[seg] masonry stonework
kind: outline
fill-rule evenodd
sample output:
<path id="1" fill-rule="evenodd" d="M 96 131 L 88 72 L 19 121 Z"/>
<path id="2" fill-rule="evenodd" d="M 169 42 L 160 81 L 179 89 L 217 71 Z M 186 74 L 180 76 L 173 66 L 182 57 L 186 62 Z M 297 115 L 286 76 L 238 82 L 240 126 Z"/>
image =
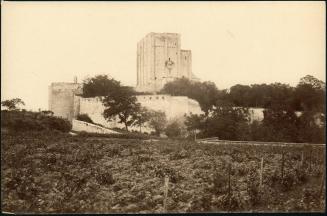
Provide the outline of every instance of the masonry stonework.
<path id="1" fill-rule="evenodd" d="M 136 90 L 144 92 L 159 92 L 167 82 L 172 81 L 177 78 L 185 77 L 191 80 L 199 80 L 192 74 L 192 54 L 190 50 L 181 50 L 181 39 L 180 34 L 174 33 L 150 33 L 137 43 L 137 83 Z"/>
<path id="2" fill-rule="evenodd" d="M 49 87 L 49 110 L 51 110 L 55 115 L 60 117 L 65 118 L 71 121 L 77 115 L 78 107 L 79 105 L 77 100 L 76 102 L 76 95 L 78 92 L 81 86 L 81 84 L 75 83 L 68 83 L 59 82 L 55 83 L 52 83 Z"/>

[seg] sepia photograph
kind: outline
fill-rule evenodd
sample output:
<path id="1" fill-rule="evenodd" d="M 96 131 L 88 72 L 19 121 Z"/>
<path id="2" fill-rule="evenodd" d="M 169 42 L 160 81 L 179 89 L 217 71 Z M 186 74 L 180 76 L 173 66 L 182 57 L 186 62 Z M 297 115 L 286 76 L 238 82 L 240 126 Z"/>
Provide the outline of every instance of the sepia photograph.
<path id="1" fill-rule="evenodd" d="M 326 2 L 319 1 L 136 1 L 1 1 L 1 212 L 5 214 L 99 214 L 230 213 L 326 213 L 326 203 Z"/>

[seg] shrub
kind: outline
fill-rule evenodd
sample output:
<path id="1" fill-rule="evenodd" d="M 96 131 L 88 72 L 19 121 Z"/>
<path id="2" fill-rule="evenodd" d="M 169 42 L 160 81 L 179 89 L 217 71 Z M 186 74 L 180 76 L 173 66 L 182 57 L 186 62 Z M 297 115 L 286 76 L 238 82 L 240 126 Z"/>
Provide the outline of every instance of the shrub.
<path id="1" fill-rule="evenodd" d="M 228 180 L 226 176 L 226 173 L 215 172 L 213 176 L 212 182 L 213 184 L 213 193 L 216 194 L 222 194 L 227 193 L 228 189 Z"/>
<path id="2" fill-rule="evenodd" d="M 247 190 L 249 197 L 249 201 L 251 202 L 252 206 L 254 206 L 260 203 L 261 199 L 261 195 L 259 189 L 259 182 L 257 181 L 258 179 L 258 173 L 256 172 L 257 171 L 253 169 L 251 170 L 250 170 L 249 174 L 247 177 Z"/>
<path id="3" fill-rule="evenodd" d="M 48 125 L 48 128 L 51 129 L 58 130 L 64 132 L 68 132 L 70 131 L 72 127 L 71 123 L 67 120 L 62 118 L 54 117 L 46 117 L 46 121 Z"/>
<path id="4" fill-rule="evenodd" d="M 232 192 L 230 196 L 227 194 L 222 195 L 218 197 L 217 198 L 216 202 L 217 208 L 218 206 L 221 210 L 228 211 L 236 211 L 242 209 L 244 205 L 242 200 L 237 192 Z"/>
<path id="5" fill-rule="evenodd" d="M 106 171 L 101 171 L 103 172 L 99 172 L 96 176 L 96 180 L 102 185 L 110 185 L 115 183 L 115 179 L 114 181 L 112 174 L 110 172 Z"/>
<path id="6" fill-rule="evenodd" d="M 87 122 L 93 124 L 94 123 L 90 117 L 89 118 L 88 114 L 80 114 L 77 116 L 77 120 Z"/>
<path id="7" fill-rule="evenodd" d="M 166 129 L 165 130 L 166 135 L 170 138 L 175 138 L 181 136 L 182 131 L 181 130 L 181 125 L 176 121 L 173 122 L 167 125 Z"/>

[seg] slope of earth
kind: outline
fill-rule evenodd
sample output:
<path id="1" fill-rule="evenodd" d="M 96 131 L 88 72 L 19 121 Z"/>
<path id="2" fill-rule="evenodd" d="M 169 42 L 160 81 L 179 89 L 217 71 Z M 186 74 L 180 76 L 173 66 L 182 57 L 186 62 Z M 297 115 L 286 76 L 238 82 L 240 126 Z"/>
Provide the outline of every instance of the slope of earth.
<path id="1" fill-rule="evenodd" d="M 2 210 L 17 213 L 123 213 L 199 212 L 301 212 L 324 211 L 325 190 L 324 177 L 324 149 L 296 147 L 283 147 L 217 146 L 210 144 L 200 144 L 190 141 L 159 140 L 155 142 L 133 139 L 98 138 L 75 136 L 59 133 L 22 133 L 18 134 L 1 134 L 2 170 L 1 174 Z M 164 177 L 169 176 L 169 184 L 166 211 L 164 207 Z M 263 159 L 262 186 L 260 186 L 260 170 L 262 157 Z"/>

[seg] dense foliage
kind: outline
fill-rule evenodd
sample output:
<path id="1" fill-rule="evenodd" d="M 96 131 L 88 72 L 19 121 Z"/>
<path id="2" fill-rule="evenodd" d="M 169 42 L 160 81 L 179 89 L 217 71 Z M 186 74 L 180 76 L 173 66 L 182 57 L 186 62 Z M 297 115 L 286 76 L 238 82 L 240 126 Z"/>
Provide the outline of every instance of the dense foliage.
<path id="1" fill-rule="evenodd" d="M 209 116 L 201 115 L 190 115 L 186 117 L 185 125 L 190 133 L 191 133 L 198 129 L 198 137 L 218 137 L 219 139 L 230 140 L 243 140 L 262 141 L 287 142 L 325 143 L 325 116 L 314 112 L 303 112 L 301 116 L 297 116 L 294 111 L 289 110 L 271 109 L 264 110 L 264 118 L 262 122 L 255 121 L 249 122 L 249 114 L 247 108 L 225 106 L 221 106 L 212 111 Z M 316 121 L 320 119 L 318 124 Z"/>
<path id="2" fill-rule="evenodd" d="M 29 132 L 25 133 L 4 133 L 1 137 L 1 169 L 2 211 L 18 213 L 140 213 L 163 213 L 164 189 L 164 177 L 169 176 L 169 184 L 167 200 L 167 212 L 286 212 L 323 212 L 325 207 L 324 170 L 324 150 L 317 147 L 278 147 L 241 145 L 237 146 L 225 145 L 199 144 L 193 142 L 165 140 L 153 141 L 134 139 L 115 139 L 87 136 L 72 136 L 58 132 Z M 263 184 L 260 188 L 260 160 L 264 157 L 263 170 Z"/>
<path id="3" fill-rule="evenodd" d="M 231 87 L 229 92 L 225 90 L 218 90 L 213 83 L 203 82 L 192 82 L 184 78 L 168 83 L 164 87 L 162 92 L 174 95 L 185 95 L 198 101 L 204 113 L 203 115 L 189 115 L 186 119 L 185 124 L 189 132 L 192 136 L 197 130 L 199 137 L 219 137 L 220 139 L 237 140 L 271 141 L 290 142 L 298 142 L 321 143 L 325 143 L 325 84 L 312 76 L 308 75 L 300 79 L 299 84 L 295 87 L 280 83 L 253 85 L 249 86 L 245 85 L 236 85 Z M 247 107 L 260 107 L 265 108 L 264 113 L 264 120 L 261 122 L 251 121 Z M 302 113 L 295 113 L 300 110 Z"/>
<path id="4" fill-rule="evenodd" d="M 249 129 L 248 120 L 249 116 L 247 108 L 224 106 L 220 107 L 215 107 L 211 112 L 209 116 L 203 115 L 191 115 L 187 116 L 185 124 L 189 131 L 193 131 L 196 129 L 200 130 L 199 137 L 219 137 L 219 139 L 232 140 L 249 140 Z"/>
<path id="5" fill-rule="evenodd" d="M 36 131 L 53 130 L 57 130 L 63 132 L 69 132 L 72 127 L 71 123 L 65 119 L 44 114 L 48 112 L 38 112 L 16 111 L 1 111 L 1 127 L 11 130 L 18 131 Z"/>
<path id="6" fill-rule="evenodd" d="M 325 102 L 325 84 L 321 81 L 309 75 L 306 76 L 301 78 L 299 83 L 296 87 L 292 87 L 286 84 L 279 83 L 265 84 L 241 85 L 239 84 L 232 86 L 228 92 L 225 90 L 218 90 L 214 83 L 210 82 L 192 82 L 185 78 L 181 78 L 166 84 L 161 92 L 166 94 L 187 96 L 198 101 L 202 109 L 206 114 L 216 105 L 218 106 L 226 104 L 239 107 L 258 107 L 271 109 L 277 107 L 285 109 L 290 109 L 299 111 L 310 110 L 315 110 L 319 112 L 324 112 Z"/>
<path id="7" fill-rule="evenodd" d="M 82 96 L 85 97 L 90 97 L 107 96 L 109 92 L 115 91 L 116 89 L 120 87 L 120 82 L 111 78 L 110 78 L 106 75 L 97 75 L 97 76 L 83 80 L 83 91 Z"/>
<path id="8" fill-rule="evenodd" d="M 19 98 L 12 98 L 14 99 L 6 100 L 5 100 L 1 102 L 1 106 L 5 107 L 6 109 L 10 111 L 15 110 L 19 110 L 19 107 L 23 105 L 25 105 L 25 103 Z"/>

